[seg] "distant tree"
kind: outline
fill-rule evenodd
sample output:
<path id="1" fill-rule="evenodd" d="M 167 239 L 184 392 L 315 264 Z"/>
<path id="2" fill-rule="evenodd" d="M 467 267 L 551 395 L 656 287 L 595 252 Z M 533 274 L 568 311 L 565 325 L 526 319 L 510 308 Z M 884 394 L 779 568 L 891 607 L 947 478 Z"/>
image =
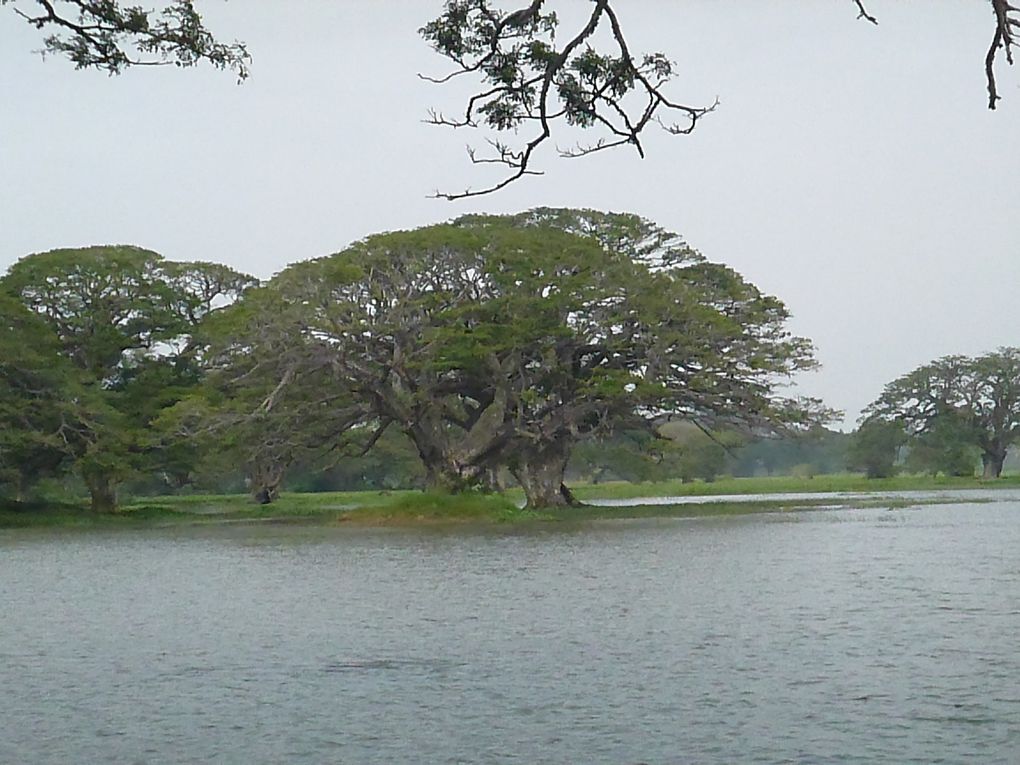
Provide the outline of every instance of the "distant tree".
<path id="1" fill-rule="evenodd" d="M 973 477 L 979 451 L 973 442 L 973 437 L 967 422 L 956 412 L 951 410 L 932 419 L 924 430 L 909 440 L 909 451 L 905 463 L 907 469 L 914 472 L 941 473 L 951 476 Z"/>
<path id="2" fill-rule="evenodd" d="M 354 429 L 350 432 L 347 444 L 310 461 L 296 464 L 288 477 L 286 484 L 289 490 L 319 492 L 327 491 L 415 489 L 424 487 L 425 473 L 414 446 L 399 431 L 392 427 L 376 438 L 376 429 L 369 426 Z"/>
<path id="3" fill-rule="evenodd" d="M 814 474 L 828 474 L 841 472 L 846 469 L 846 452 L 849 440 L 849 435 L 820 426 L 814 426 L 797 432 L 772 434 L 754 434 L 742 444 L 735 445 L 730 454 L 731 469 L 735 476 L 754 476 L 763 472 L 768 475 L 781 474 L 792 474 L 794 468 L 800 466 L 801 472 L 808 470 Z"/>
<path id="4" fill-rule="evenodd" d="M 573 449 L 568 465 L 567 477 L 597 483 L 612 480 L 635 482 L 662 480 L 670 477 L 663 465 L 663 449 L 649 428 L 635 429 L 622 429 L 609 436 L 584 440 Z"/>
<path id="5" fill-rule="evenodd" d="M 913 437 L 935 437 L 939 428 L 952 418 L 953 430 L 959 437 L 980 450 L 984 479 L 1000 477 L 1009 448 L 1020 439 L 1020 349 L 1006 347 L 979 357 L 947 356 L 920 367 L 888 384 L 879 399 L 870 405 L 866 413 L 873 417 L 900 422 Z"/>
<path id="6" fill-rule="evenodd" d="M 208 314 L 235 299 L 256 280 L 215 264 L 169 262 L 153 252 L 128 245 L 56 250 L 28 256 L 14 264 L 0 282 L 0 291 L 17 299 L 47 324 L 82 393 L 78 399 L 77 439 L 67 441 L 68 454 L 88 488 L 96 511 L 112 511 L 117 505 L 117 484 L 142 465 L 150 466 L 161 457 L 149 441 L 149 425 L 163 407 L 173 404 L 197 379 L 195 347 L 191 340 L 199 322 Z"/>
<path id="7" fill-rule="evenodd" d="M 864 420 L 852 436 L 847 452 L 847 468 L 863 471 L 867 477 L 872 479 L 889 477 L 895 474 L 899 450 L 906 440 L 906 435 L 900 422 L 872 417 Z"/>
<path id="8" fill-rule="evenodd" d="M 679 477 L 683 483 L 690 483 L 696 479 L 711 482 L 725 469 L 727 458 L 731 448 L 736 445 L 739 436 L 724 432 L 717 434 L 710 434 L 693 424 L 681 421 L 667 423 L 659 428 L 659 432 L 667 439 L 667 444 L 662 450 L 662 466 L 671 478 Z"/>

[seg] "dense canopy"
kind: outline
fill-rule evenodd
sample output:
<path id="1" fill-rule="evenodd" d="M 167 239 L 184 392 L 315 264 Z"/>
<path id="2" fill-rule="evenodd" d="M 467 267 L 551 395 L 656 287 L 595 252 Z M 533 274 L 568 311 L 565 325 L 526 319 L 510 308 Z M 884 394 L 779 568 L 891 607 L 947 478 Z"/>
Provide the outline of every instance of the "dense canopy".
<path id="1" fill-rule="evenodd" d="M 45 363 L 26 354 L 11 375 L 46 417 L 17 424 L 25 449 L 52 445 L 54 431 L 63 433 L 46 398 L 63 399 L 65 386 L 74 386 L 74 435 L 53 452 L 85 481 L 97 510 L 115 506 L 117 485 L 131 475 L 158 472 L 170 488 L 187 485 L 205 461 L 232 460 L 245 471 L 253 497 L 272 502 L 290 466 L 309 459 L 368 452 L 392 428 L 413 444 L 431 488 L 447 492 L 499 487 L 512 475 L 534 508 L 573 502 L 564 480 L 567 463 L 578 443 L 640 429 L 657 438 L 662 424 L 675 419 L 714 429 L 760 434 L 811 425 L 828 415 L 817 403 L 784 398 L 780 386 L 790 375 L 814 366 L 810 342 L 787 333 L 785 307 L 725 266 L 709 262 L 677 236 L 633 215 L 541 208 L 514 216 L 467 216 L 449 224 L 372 236 L 330 256 L 293 264 L 264 285 L 215 263 L 174 263 L 141 248 L 121 246 L 52 251 L 23 258 L 0 281 L 13 334 L 42 336 L 32 349 L 60 362 L 42 379 Z M 39 394 L 25 390 L 37 378 Z"/>

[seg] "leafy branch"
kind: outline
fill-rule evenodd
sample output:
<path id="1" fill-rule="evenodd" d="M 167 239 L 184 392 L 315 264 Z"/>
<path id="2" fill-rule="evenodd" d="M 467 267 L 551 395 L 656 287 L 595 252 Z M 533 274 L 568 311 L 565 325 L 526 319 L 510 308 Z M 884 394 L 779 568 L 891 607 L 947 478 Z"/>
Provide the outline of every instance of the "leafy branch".
<path id="1" fill-rule="evenodd" d="M 222 70 L 231 70 L 242 80 L 246 79 L 251 58 L 244 43 L 219 43 L 206 28 L 191 0 L 175 0 L 158 13 L 138 6 L 123 6 L 116 0 L 34 0 L 35 12 L 29 12 L 15 6 L 13 11 L 39 30 L 54 30 L 44 41 L 44 52 L 67 56 L 78 69 L 95 68 L 117 75 L 128 67 L 171 65 L 186 67 L 205 61 Z M 0 0 L 0 5 L 12 4 L 15 0 Z"/>
<path id="2" fill-rule="evenodd" d="M 535 151 L 552 137 L 555 122 L 586 128 L 600 127 L 607 134 L 593 143 L 559 151 L 562 157 L 576 157 L 623 145 L 632 145 L 643 158 L 642 131 L 653 122 L 671 134 L 691 133 L 701 117 L 715 109 L 718 102 L 698 108 L 668 99 L 662 88 L 675 76 L 675 65 L 661 53 L 634 56 L 629 48 L 610 0 L 593 0 L 593 8 L 584 26 L 560 48 L 554 42 L 558 21 L 555 13 L 542 12 L 546 0 L 534 0 L 527 8 L 503 14 L 488 0 L 448 0 L 444 14 L 419 30 L 432 47 L 455 64 L 455 70 L 442 78 L 422 77 L 438 84 L 466 74 L 479 74 L 485 87 L 469 99 L 462 116 L 454 118 L 432 111 L 427 122 L 457 128 L 487 126 L 502 131 L 530 130 L 531 138 L 517 147 L 496 139 L 488 142 L 493 152 L 484 156 L 469 148 L 472 163 L 504 165 L 509 171 L 504 179 L 486 188 L 455 193 L 437 192 L 434 196 L 450 200 L 491 193 L 526 175 L 542 174 L 530 167 Z M 603 24 L 607 25 L 616 50 L 602 53 L 587 42 Z"/>

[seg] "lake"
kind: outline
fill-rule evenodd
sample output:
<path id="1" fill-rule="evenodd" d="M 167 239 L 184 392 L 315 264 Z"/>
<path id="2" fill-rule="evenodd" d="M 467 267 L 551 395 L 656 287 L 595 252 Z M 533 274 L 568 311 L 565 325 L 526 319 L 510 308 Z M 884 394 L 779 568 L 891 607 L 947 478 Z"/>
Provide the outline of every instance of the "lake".
<path id="1" fill-rule="evenodd" d="M 282 525 L 240 525 L 106 532 L 0 531 L 0 762 L 9 763 L 687 763 L 1018 763 L 1020 753 L 1020 502 L 764 514 L 704 519 L 650 519 L 488 530 L 378 530 Z"/>

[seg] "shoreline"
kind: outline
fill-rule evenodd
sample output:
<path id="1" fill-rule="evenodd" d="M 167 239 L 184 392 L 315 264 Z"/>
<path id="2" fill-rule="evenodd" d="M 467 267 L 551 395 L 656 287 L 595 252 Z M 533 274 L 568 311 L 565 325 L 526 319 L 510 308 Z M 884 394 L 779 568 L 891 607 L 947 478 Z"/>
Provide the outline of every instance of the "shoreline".
<path id="1" fill-rule="evenodd" d="M 995 486 L 971 480 L 969 488 L 956 485 L 917 485 L 903 489 L 879 489 L 863 492 L 805 490 L 808 481 L 800 479 L 799 491 L 791 492 L 788 480 L 771 492 L 745 492 L 736 499 L 729 481 L 720 486 L 718 502 L 707 492 L 682 495 L 655 494 L 647 484 L 622 487 L 625 493 L 644 488 L 638 499 L 658 500 L 633 504 L 618 491 L 592 491 L 600 487 L 580 487 L 581 500 L 599 503 L 542 511 L 527 510 L 516 505 L 514 494 L 439 496 L 416 491 L 285 494 L 271 505 L 255 505 L 244 495 L 167 496 L 138 498 L 116 513 L 102 514 L 70 505 L 18 508 L 0 507 L 0 530 L 35 528 L 68 529 L 165 528 L 187 526 L 290 524 L 325 526 L 425 528 L 448 527 L 478 527 L 507 528 L 525 525 L 551 525 L 649 518 L 697 518 L 884 507 L 890 509 L 953 503 L 979 504 L 996 501 L 993 490 L 1020 488 L 1019 483 L 1007 480 Z M 925 496 L 911 496 L 910 492 L 925 492 Z"/>

